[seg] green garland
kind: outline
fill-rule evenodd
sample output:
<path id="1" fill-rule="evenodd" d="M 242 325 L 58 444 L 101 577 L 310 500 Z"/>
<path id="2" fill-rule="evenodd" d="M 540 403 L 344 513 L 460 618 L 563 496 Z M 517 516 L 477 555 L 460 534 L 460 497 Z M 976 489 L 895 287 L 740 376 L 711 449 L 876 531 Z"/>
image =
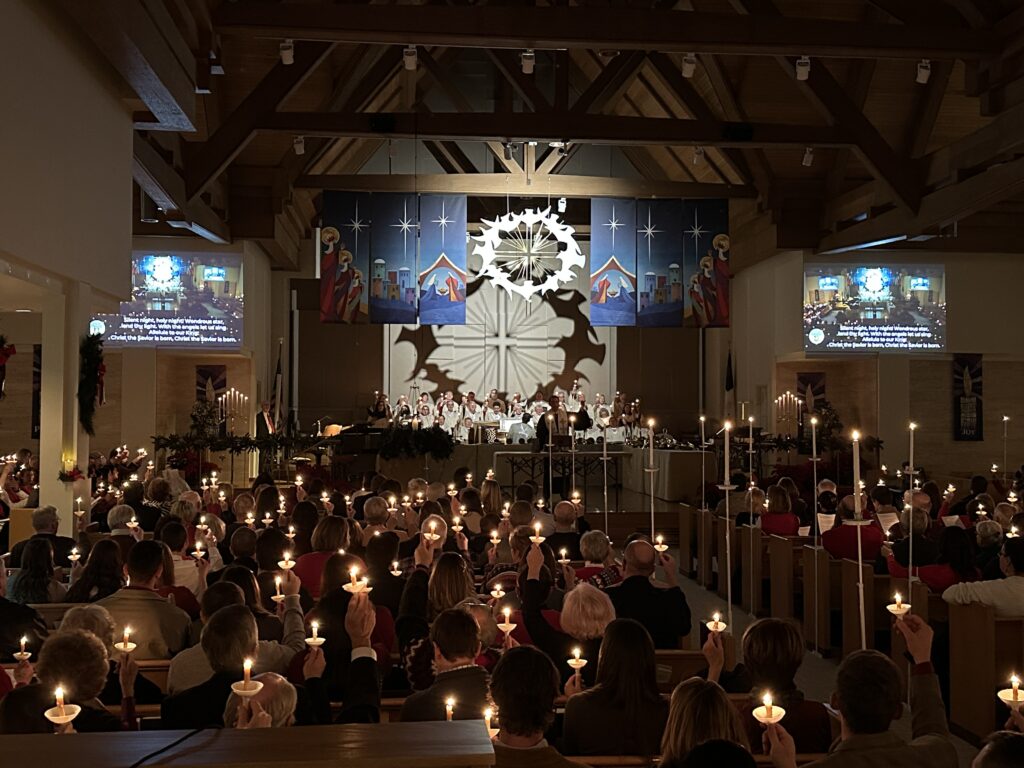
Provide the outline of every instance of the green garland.
<path id="1" fill-rule="evenodd" d="M 90 334 L 83 337 L 80 342 L 80 364 L 79 381 L 77 395 L 79 410 L 79 421 L 84 431 L 91 436 L 95 436 L 94 420 L 99 390 L 100 373 L 103 365 L 103 336 L 99 334 Z"/>
<path id="2" fill-rule="evenodd" d="M 436 426 L 426 429 L 413 429 L 406 427 L 399 427 L 385 431 L 379 454 L 381 458 L 388 460 L 401 457 L 416 458 L 428 455 L 437 462 L 450 458 L 454 451 L 454 441 L 450 434 Z"/>

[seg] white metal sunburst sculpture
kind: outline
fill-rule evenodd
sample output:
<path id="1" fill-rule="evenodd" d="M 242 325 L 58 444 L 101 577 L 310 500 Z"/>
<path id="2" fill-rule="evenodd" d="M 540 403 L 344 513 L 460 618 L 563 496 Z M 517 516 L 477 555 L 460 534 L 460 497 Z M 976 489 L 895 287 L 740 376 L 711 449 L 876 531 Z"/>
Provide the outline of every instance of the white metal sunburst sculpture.
<path id="1" fill-rule="evenodd" d="M 477 242 L 472 252 L 483 259 L 478 276 L 487 277 L 511 294 L 518 294 L 529 302 L 533 296 L 555 290 L 575 279 L 574 267 L 584 268 L 586 261 L 574 236 L 575 230 L 552 213 L 550 207 L 542 210 L 527 209 L 522 212 L 509 212 L 492 221 L 483 220 L 481 234 L 472 238 Z"/>

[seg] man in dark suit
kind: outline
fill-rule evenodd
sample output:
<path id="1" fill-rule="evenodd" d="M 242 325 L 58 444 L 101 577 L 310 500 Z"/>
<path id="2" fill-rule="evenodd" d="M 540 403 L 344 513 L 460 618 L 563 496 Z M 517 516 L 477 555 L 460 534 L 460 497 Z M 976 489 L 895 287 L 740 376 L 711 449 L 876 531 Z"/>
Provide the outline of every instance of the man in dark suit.
<path id="1" fill-rule="evenodd" d="M 450 698 L 454 702 L 453 719 L 477 720 L 488 705 L 488 673 L 474 662 L 480 651 L 479 628 L 475 618 L 466 610 L 455 608 L 441 612 L 431 625 L 430 640 L 433 650 L 434 683 L 427 688 L 413 693 L 404 701 L 400 718 L 401 722 L 420 721 L 437 721 L 446 719 L 446 703 Z"/>
<path id="2" fill-rule="evenodd" d="M 271 412 L 271 404 L 268 400 L 261 403 L 261 410 L 256 416 L 256 439 L 261 440 L 269 438 L 276 434 L 276 426 L 274 416 Z M 272 462 L 274 457 L 274 451 L 270 450 L 259 450 L 258 465 L 261 471 L 268 468 Z"/>
<path id="3" fill-rule="evenodd" d="M 29 540 L 43 538 L 49 540 L 53 546 L 54 563 L 59 567 L 67 566 L 69 562 L 67 558 L 73 548 L 78 545 L 74 539 L 58 535 L 59 515 L 55 507 L 51 506 L 44 506 L 33 511 L 31 517 L 31 523 L 35 532 Z M 22 553 L 28 540 L 24 540 L 15 544 L 10 553 L 8 567 L 20 569 Z"/>
<path id="4" fill-rule="evenodd" d="M 624 580 L 618 585 L 606 590 L 615 608 L 617 618 L 628 618 L 636 620 L 647 629 L 657 649 L 679 649 L 681 638 L 689 633 L 691 625 L 691 613 L 685 597 L 678 586 L 674 559 L 665 553 L 659 555 L 648 541 L 639 539 L 629 544 L 624 551 Z M 660 559 L 669 588 L 659 588 L 650 582 L 655 572 L 656 564 Z"/>

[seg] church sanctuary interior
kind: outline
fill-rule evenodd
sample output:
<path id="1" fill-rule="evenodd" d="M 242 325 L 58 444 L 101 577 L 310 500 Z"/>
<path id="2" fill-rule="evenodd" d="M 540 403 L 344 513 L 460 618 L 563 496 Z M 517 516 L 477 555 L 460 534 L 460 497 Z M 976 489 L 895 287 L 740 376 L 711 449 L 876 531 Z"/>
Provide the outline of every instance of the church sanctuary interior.
<path id="1" fill-rule="evenodd" d="M 1007 768 L 1024 766 L 1024 428 L 1024 1 L 999 0 L 0 0 L 0 763 L 88 768 L 800 768 Z"/>

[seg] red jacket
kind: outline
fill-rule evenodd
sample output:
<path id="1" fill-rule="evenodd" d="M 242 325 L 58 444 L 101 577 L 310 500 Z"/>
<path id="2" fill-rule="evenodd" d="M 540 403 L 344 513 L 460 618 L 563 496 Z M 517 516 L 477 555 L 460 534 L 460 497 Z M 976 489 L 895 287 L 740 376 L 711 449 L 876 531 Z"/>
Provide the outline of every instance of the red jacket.
<path id="1" fill-rule="evenodd" d="M 793 536 L 797 535 L 800 524 L 799 518 L 795 514 L 789 513 L 766 513 L 761 516 L 760 520 L 763 533 L 766 534 L 782 536 Z"/>
<path id="2" fill-rule="evenodd" d="M 876 559 L 880 551 L 884 537 L 881 529 L 877 524 L 863 526 L 845 525 L 838 525 L 825 533 L 821 537 L 822 545 L 833 559 L 846 559 L 857 560 L 857 529 L 861 531 L 862 562 L 869 563 Z"/>
<path id="3" fill-rule="evenodd" d="M 947 563 L 917 567 L 914 569 L 917 576 L 933 593 L 941 594 L 949 587 L 964 581 Z M 907 568 L 901 565 L 890 555 L 888 559 L 888 571 L 892 577 L 906 579 L 908 574 Z M 976 573 L 973 578 L 966 581 L 976 581 L 980 575 Z"/>

